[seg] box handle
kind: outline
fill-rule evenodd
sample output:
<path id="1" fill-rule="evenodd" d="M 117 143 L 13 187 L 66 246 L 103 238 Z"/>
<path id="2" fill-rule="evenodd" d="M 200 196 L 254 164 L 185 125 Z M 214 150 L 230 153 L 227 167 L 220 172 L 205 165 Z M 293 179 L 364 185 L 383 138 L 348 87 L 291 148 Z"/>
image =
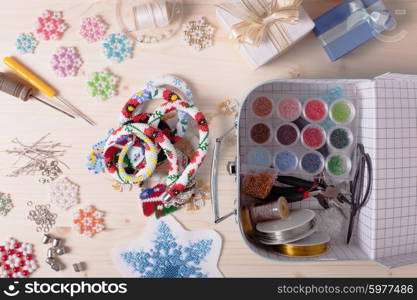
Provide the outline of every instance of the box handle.
<path id="1" fill-rule="evenodd" d="M 215 225 L 221 222 L 234 214 L 235 214 L 235 210 L 221 217 L 220 218 L 220 213 L 218 197 L 218 164 L 221 146 L 223 139 L 234 130 L 238 127 L 236 122 L 233 127 L 229 128 L 225 133 L 216 139 L 214 148 L 213 153 L 212 165 L 211 176 L 211 199 L 213 211 L 215 221 Z"/>

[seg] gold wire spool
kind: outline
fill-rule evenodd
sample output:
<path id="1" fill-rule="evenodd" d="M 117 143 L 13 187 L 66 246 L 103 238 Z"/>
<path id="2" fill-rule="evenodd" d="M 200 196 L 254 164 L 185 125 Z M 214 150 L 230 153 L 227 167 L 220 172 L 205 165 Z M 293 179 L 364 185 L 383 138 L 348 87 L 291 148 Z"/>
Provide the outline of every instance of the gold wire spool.
<path id="1" fill-rule="evenodd" d="M 328 248 L 328 243 L 324 243 L 322 244 L 315 245 L 309 246 L 296 246 L 281 244 L 283 245 L 277 245 L 275 249 L 281 254 L 289 256 L 314 256 L 322 254 L 326 252 Z"/>
<path id="2" fill-rule="evenodd" d="M 302 240 L 287 244 L 282 244 L 274 246 L 274 249 L 279 253 L 283 255 L 300 257 L 315 256 L 320 255 L 324 253 L 328 250 L 328 245 L 330 240 L 330 236 L 324 232 L 317 232 Z"/>
<path id="3" fill-rule="evenodd" d="M 245 208 L 242 208 L 240 212 L 240 218 L 243 232 L 247 235 L 251 235 L 252 234 L 254 229 L 252 221 L 250 217 L 250 214 L 249 209 Z"/>

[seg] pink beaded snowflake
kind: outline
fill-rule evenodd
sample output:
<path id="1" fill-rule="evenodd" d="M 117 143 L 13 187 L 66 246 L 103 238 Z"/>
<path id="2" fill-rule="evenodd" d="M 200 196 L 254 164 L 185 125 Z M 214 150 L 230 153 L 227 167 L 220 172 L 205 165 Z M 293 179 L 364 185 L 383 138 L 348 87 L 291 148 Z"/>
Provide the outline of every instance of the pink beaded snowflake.
<path id="1" fill-rule="evenodd" d="M 82 64 L 82 60 L 75 47 L 59 47 L 53 56 L 52 55 L 51 64 L 53 69 L 59 77 L 77 76 L 76 75 Z"/>
<path id="2" fill-rule="evenodd" d="M 60 39 L 68 27 L 64 20 L 63 21 L 62 12 L 47 10 L 42 13 L 42 16 L 38 17 L 36 23 L 36 32 L 40 39 L 47 40 L 56 40 Z"/>
<path id="3" fill-rule="evenodd" d="M 92 43 L 102 40 L 106 33 L 107 27 L 107 26 L 102 20 L 99 16 L 95 16 L 91 17 L 84 18 L 81 25 L 80 32 L 81 37 L 87 41 L 87 42 Z"/>

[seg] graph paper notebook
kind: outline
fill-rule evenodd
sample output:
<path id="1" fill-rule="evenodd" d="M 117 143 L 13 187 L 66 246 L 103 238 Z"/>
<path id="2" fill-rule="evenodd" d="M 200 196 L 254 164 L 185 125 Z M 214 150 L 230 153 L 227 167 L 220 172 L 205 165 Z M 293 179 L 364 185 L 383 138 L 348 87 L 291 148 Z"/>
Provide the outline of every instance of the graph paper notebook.
<path id="1" fill-rule="evenodd" d="M 284 95 L 295 93 L 299 95 L 322 95 L 324 91 L 331 91 L 341 87 L 344 92 L 343 97 L 356 98 L 360 118 L 357 127 L 358 142 L 363 143 L 373 162 L 373 184 L 372 195 L 368 203 L 361 211 L 357 220 L 352 242 L 347 246 L 345 240 L 346 236 L 345 232 L 340 233 L 341 238 L 332 241 L 328 253 L 314 258 L 296 258 L 280 256 L 270 248 L 264 246 L 251 237 L 244 234 L 248 246 L 254 251 L 262 256 L 281 261 L 359 260 L 373 260 L 391 268 L 413 263 L 417 263 L 417 95 L 417 75 L 409 75 L 388 73 L 369 80 L 307 80 L 303 79 L 270 81 L 260 86 L 252 91 L 242 105 L 238 121 L 238 174 L 243 175 L 248 167 L 248 162 L 252 145 L 248 133 L 252 122 L 250 115 L 251 95 L 258 93 L 268 93 L 275 102 Z M 315 199 L 292 204 L 292 209 L 305 208 L 315 209 L 320 215 L 320 207 Z M 251 197 L 240 193 L 238 206 L 242 207 L 252 201 Z M 275 144 L 271 143 L 264 148 L 273 155 L 277 150 Z"/>

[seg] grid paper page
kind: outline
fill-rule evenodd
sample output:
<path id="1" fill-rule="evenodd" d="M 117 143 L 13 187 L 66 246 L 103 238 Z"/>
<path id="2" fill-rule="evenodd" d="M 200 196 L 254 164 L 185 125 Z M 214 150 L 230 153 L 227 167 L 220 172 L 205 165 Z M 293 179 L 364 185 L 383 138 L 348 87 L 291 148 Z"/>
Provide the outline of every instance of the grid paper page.
<path id="1" fill-rule="evenodd" d="M 376 116 L 377 127 L 376 152 L 376 162 L 375 166 L 376 182 L 374 193 L 376 199 L 373 203 L 374 213 L 373 243 L 376 247 L 375 258 L 384 258 L 385 262 L 395 264 L 395 260 L 402 261 L 406 254 L 417 253 L 417 240 L 416 236 L 417 230 L 417 166 L 417 82 L 414 77 L 406 75 L 391 74 L 376 80 L 377 111 Z"/>

